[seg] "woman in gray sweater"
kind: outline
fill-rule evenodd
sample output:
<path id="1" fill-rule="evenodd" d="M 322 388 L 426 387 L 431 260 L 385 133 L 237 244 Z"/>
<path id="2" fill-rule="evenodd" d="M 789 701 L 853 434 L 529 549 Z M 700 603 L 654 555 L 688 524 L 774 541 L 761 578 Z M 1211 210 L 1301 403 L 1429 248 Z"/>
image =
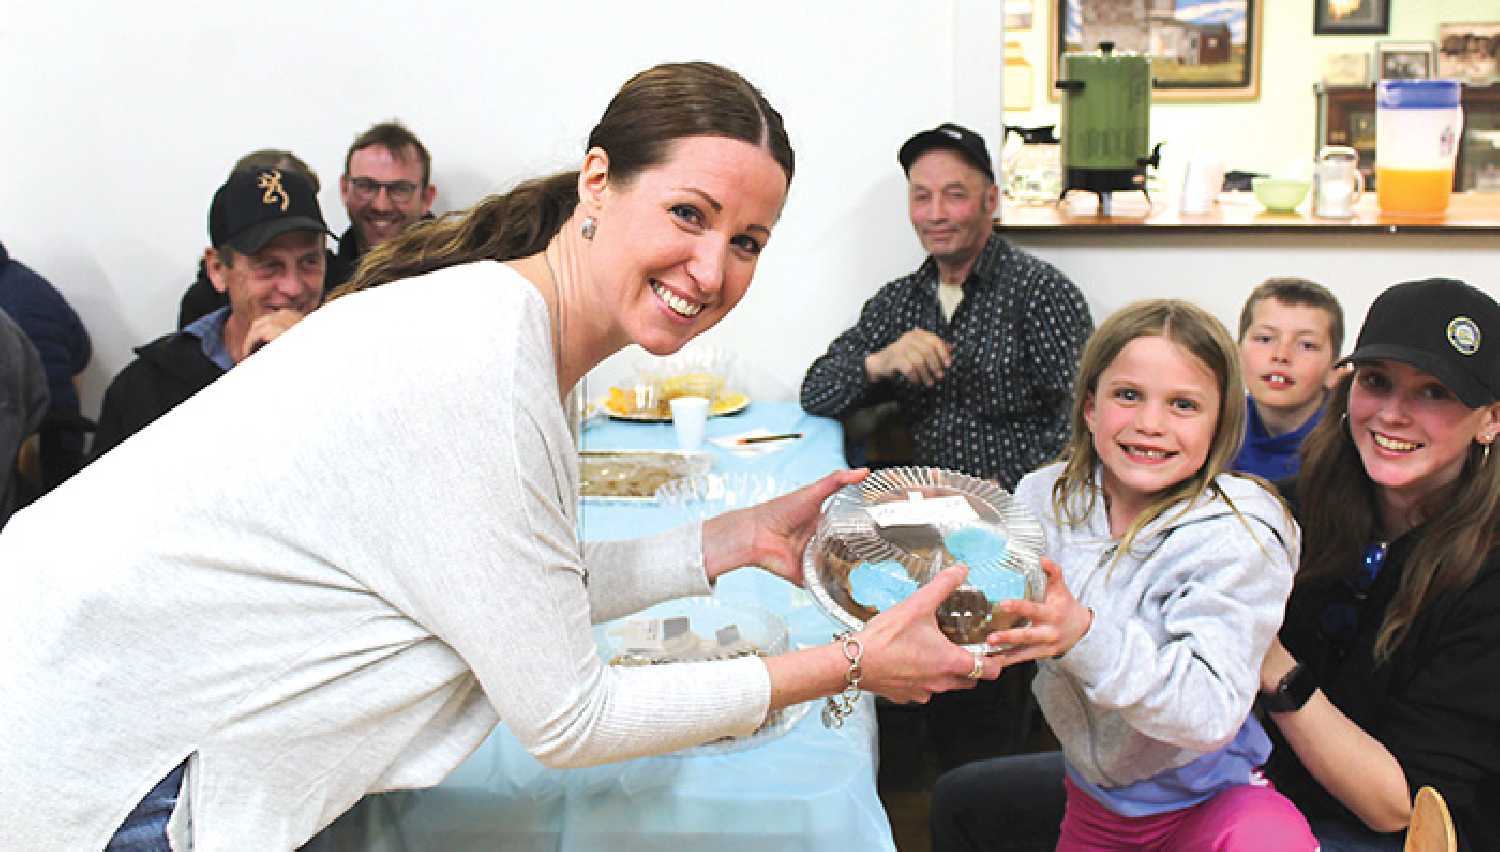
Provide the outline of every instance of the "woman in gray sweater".
<path id="1" fill-rule="evenodd" d="M 773 709 L 843 691 L 850 684 L 908 701 L 999 673 L 942 637 L 932 612 L 963 575 L 955 569 L 842 642 L 771 658 L 612 670 L 600 663 L 590 625 L 669 597 L 706 593 L 720 573 L 752 563 L 800 581 L 800 555 L 825 497 L 861 475 L 846 471 L 767 504 L 646 541 L 582 543 L 577 534 L 578 462 L 562 399 L 591 367 L 630 342 L 666 355 L 717 323 L 744 295 L 785 199 L 794 159 L 778 114 L 736 73 L 702 63 L 653 67 L 626 82 L 593 132 L 579 171 L 534 182 L 388 242 L 367 259 L 349 295 L 330 304 L 12 521 L 0 539 L 6 586 L 0 613 L 0 849 L 160 849 L 292 849 L 369 792 L 436 785 L 502 721 L 546 765 L 578 766 L 673 750 L 755 730 Z"/>

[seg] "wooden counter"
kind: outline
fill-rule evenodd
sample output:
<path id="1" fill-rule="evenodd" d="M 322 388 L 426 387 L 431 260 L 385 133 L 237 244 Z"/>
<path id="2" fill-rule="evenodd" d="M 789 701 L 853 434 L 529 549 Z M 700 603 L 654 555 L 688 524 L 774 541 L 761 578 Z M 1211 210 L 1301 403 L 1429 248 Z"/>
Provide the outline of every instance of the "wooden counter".
<path id="1" fill-rule="evenodd" d="M 1112 216 L 1099 216 L 1095 195 L 1074 190 L 1064 204 L 1022 205 L 1003 198 L 995 229 L 1004 232 L 1079 231 L 1096 233 L 1117 231 L 1176 232 L 1252 231 L 1259 232 L 1371 232 L 1432 234 L 1462 232 L 1500 232 L 1500 193 L 1454 193 L 1445 216 L 1438 217 L 1401 217 L 1385 215 L 1378 210 L 1374 193 L 1365 195 L 1356 206 L 1355 218 L 1347 220 L 1323 219 L 1310 216 L 1311 198 L 1305 199 L 1294 214 L 1267 213 L 1250 192 L 1222 192 L 1212 212 L 1204 214 L 1179 214 L 1174 200 L 1168 204 L 1158 194 L 1149 205 L 1141 192 L 1114 193 Z"/>

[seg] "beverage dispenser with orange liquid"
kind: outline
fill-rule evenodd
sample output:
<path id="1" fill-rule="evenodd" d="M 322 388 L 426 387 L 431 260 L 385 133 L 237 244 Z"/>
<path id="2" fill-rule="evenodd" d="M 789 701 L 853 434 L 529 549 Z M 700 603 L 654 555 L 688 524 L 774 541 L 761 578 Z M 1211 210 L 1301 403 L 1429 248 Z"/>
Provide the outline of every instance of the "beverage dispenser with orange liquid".
<path id="1" fill-rule="evenodd" d="M 1454 177 L 1455 159 L 1462 132 L 1461 85 L 1458 80 L 1381 80 L 1377 88 L 1376 136 L 1376 194 L 1381 211 L 1388 214 L 1430 216 L 1443 214 L 1447 207 Z"/>

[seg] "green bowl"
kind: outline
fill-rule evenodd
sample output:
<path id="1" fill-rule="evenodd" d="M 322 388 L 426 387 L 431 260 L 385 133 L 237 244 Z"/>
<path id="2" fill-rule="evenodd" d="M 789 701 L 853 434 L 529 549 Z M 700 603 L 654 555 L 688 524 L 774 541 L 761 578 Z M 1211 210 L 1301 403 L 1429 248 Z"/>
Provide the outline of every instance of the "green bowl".
<path id="1" fill-rule="evenodd" d="M 1293 212 L 1306 196 L 1310 187 L 1310 180 L 1291 178 L 1255 177 L 1252 181 L 1253 192 L 1258 201 L 1270 212 Z"/>

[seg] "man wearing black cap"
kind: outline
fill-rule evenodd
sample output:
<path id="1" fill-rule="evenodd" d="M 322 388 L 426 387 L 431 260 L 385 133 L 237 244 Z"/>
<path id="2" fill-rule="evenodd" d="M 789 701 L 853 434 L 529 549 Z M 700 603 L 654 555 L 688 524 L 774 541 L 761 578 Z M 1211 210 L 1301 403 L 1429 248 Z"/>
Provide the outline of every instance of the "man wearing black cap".
<path id="1" fill-rule="evenodd" d="M 1087 304 L 1078 288 L 1053 266 L 1011 246 L 992 229 L 999 196 L 989 154 L 980 135 L 952 123 L 913 135 L 900 149 L 897 158 L 907 174 L 909 217 L 928 256 L 914 273 L 890 282 L 864 305 L 858 323 L 842 334 L 808 370 L 801 389 L 801 405 L 811 413 L 838 418 L 893 399 L 912 438 L 913 461 L 993 480 L 1009 491 L 1022 475 L 1054 458 L 1068 435 L 1072 384 L 1083 345 L 1093 328 Z M 1024 732 L 1025 672 L 1020 669 L 992 684 L 935 698 L 926 712 L 929 736 L 943 768 L 1014 749 Z"/>
<path id="2" fill-rule="evenodd" d="M 311 312 L 321 301 L 326 265 L 324 237 L 328 232 L 311 183 L 298 172 L 276 168 L 255 168 L 235 171 L 215 195 L 209 217 L 211 245 L 204 253 L 204 266 L 215 289 L 226 296 L 229 304 L 136 350 L 137 358 L 117 375 L 106 392 L 91 454 L 98 457 L 202 389 Z"/>

